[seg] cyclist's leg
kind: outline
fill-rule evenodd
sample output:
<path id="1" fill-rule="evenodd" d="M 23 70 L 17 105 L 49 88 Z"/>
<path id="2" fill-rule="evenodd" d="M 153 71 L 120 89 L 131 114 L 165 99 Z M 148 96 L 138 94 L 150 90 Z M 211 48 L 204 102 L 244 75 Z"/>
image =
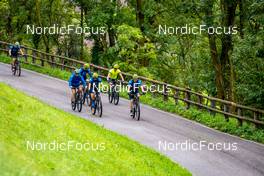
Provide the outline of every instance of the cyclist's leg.
<path id="1" fill-rule="evenodd" d="M 129 93 L 129 104 L 130 112 L 132 115 L 133 102 L 133 94 L 131 93 Z"/>
<path id="2" fill-rule="evenodd" d="M 17 59 L 18 58 L 14 56 L 10 56 L 12 57 L 11 66 L 13 68 Z"/>
<path id="3" fill-rule="evenodd" d="M 81 84 L 78 89 L 79 94 L 80 93 L 83 93 L 83 90 L 84 88 Z"/>
<path id="4" fill-rule="evenodd" d="M 84 100 L 86 98 L 89 85 L 89 83 L 90 82 L 86 81 L 87 85 L 87 88 L 84 88 Z"/>
<path id="5" fill-rule="evenodd" d="M 112 93 L 113 91 L 113 90 L 115 87 L 116 82 L 115 79 L 111 79 L 110 84 L 110 89 Z"/>
<path id="6" fill-rule="evenodd" d="M 76 88 L 74 88 L 74 87 L 70 90 L 72 91 L 71 100 L 72 102 L 76 102 L 75 101 Z"/>
<path id="7" fill-rule="evenodd" d="M 91 92 L 90 96 L 91 94 L 92 106 L 94 109 L 95 105 L 95 96 L 94 92 Z"/>

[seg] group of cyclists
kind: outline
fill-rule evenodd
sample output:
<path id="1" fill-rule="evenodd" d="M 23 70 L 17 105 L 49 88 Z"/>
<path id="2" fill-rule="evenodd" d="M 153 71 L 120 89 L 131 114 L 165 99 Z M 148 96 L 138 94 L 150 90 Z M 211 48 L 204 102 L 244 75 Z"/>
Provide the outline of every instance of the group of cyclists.
<path id="1" fill-rule="evenodd" d="M 92 109 L 94 109 L 95 103 L 95 92 L 98 91 L 99 85 L 102 81 L 102 80 L 96 72 L 92 73 L 90 69 L 90 64 L 86 63 L 80 69 L 76 69 L 72 74 L 69 80 L 69 85 L 71 89 L 72 94 L 71 97 L 71 101 L 73 102 L 75 101 L 75 97 L 76 91 L 80 91 L 84 93 L 84 99 L 86 96 L 90 96 Z M 132 106 L 133 102 L 132 101 L 135 95 L 136 96 L 140 97 L 139 90 L 140 92 L 140 88 L 143 93 L 144 91 L 142 83 L 137 74 L 134 74 L 132 79 L 128 81 L 128 92 L 130 103 L 129 102 L 130 111 L 130 115 L 132 115 Z M 108 87 L 115 86 L 118 81 L 118 77 L 122 78 L 121 79 L 121 83 L 125 82 L 124 81 L 124 78 L 122 74 L 118 64 L 115 64 L 113 68 L 109 70 L 107 77 L 107 82 L 108 82 L 110 86 Z M 88 92 L 88 95 L 85 93 Z M 89 80 L 88 78 L 89 75 Z"/>
<path id="2" fill-rule="evenodd" d="M 91 100 L 91 104 L 90 105 L 93 109 L 95 105 L 95 92 L 98 91 L 99 85 L 102 81 L 102 80 L 96 72 L 92 73 L 90 68 L 90 64 L 89 63 L 85 63 L 80 69 L 75 69 L 68 81 L 72 93 L 71 98 L 72 104 L 75 100 L 75 95 L 77 91 L 82 92 L 84 100 L 88 95 Z M 130 102 L 129 105 L 130 111 L 130 115 L 132 115 L 133 98 L 136 96 L 139 97 L 140 95 L 140 88 L 143 93 L 144 91 L 142 83 L 137 74 L 134 74 L 132 79 L 128 81 L 128 94 Z M 110 91 L 112 86 L 115 86 L 118 81 L 118 77 L 122 78 L 121 79 L 121 83 L 125 82 L 124 81 L 124 78 L 122 74 L 118 64 L 115 64 L 112 69 L 109 70 L 107 77 L 107 82 L 109 83 Z M 15 63 L 18 59 L 19 54 L 24 55 L 24 54 L 20 46 L 19 42 L 16 42 L 15 45 L 11 46 L 9 50 L 9 54 L 12 59 L 11 65 L 11 69 L 13 69 Z"/>

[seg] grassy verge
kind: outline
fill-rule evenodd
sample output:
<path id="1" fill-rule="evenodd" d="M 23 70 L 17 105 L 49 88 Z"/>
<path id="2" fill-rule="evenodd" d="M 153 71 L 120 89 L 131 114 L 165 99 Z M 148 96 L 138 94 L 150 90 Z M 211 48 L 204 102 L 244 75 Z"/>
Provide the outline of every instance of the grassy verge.
<path id="1" fill-rule="evenodd" d="M 0 160 L 0 169 L 1 175 L 191 175 L 189 172 L 165 157 L 154 151 L 122 136 L 98 126 L 88 121 L 49 106 L 35 99 L 15 90 L 0 82 L 0 118 L 1 122 L 0 127 L 0 151 L 1 155 Z M 39 150 L 41 145 L 38 144 L 38 150 L 32 150 L 33 142 L 37 143 L 51 143 L 55 141 L 58 144 L 71 142 L 72 146 L 67 150 L 61 150 L 64 148 L 58 148 L 54 150 L 46 145 L 46 149 Z M 83 144 L 88 143 L 85 148 L 81 150 L 77 143 Z"/>
<path id="2" fill-rule="evenodd" d="M 264 129 L 258 129 L 247 123 L 243 123 L 243 126 L 238 126 L 237 123 L 238 123 L 236 119 L 232 119 L 228 122 L 225 121 L 222 115 L 216 114 L 216 116 L 212 116 L 208 112 L 203 110 L 199 110 L 193 107 L 188 110 L 185 109 L 184 104 L 180 104 L 176 106 L 172 99 L 165 103 L 164 102 L 161 97 L 158 96 L 154 98 L 150 95 L 146 95 L 141 97 L 141 102 L 145 104 L 149 105 L 155 108 L 180 115 L 184 117 L 195 121 L 217 130 L 238 136 L 247 139 L 262 143 L 264 143 Z M 37 72 L 46 74 L 55 77 L 65 80 L 69 78 L 70 74 L 69 72 L 63 71 L 59 69 L 43 68 L 38 67 L 30 65 L 25 65 L 24 63 L 23 67 Z M 0 56 L 0 62 L 10 63 L 10 59 L 5 56 Z M 121 93 L 121 97 L 127 98 L 127 93 Z"/>

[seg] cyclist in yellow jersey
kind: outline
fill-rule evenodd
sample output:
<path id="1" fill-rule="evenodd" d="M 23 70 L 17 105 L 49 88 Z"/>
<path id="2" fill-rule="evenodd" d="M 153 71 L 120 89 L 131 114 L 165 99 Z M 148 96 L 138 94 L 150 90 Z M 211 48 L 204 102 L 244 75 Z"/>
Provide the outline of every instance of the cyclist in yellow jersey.
<path id="1" fill-rule="evenodd" d="M 119 75 L 122 81 L 123 83 L 124 81 L 124 79 L 120 70 L 119 69 L 119 65 L 117 64 L 115 64 L 113 69 L 109 70 L 108 76 L 107 77 L 107 81 L 110 82 L 110 81 L 116 83 L 118 77 Z"/>

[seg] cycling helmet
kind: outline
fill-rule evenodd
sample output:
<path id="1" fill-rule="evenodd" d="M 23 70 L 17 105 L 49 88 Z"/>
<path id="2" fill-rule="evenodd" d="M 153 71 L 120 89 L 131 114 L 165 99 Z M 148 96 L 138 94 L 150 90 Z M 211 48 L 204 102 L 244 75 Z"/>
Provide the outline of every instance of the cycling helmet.
<path id="1" fill-rule="evenodd" d="M 18 46 L 20 45 L 19 42 L 15 42 L 15 45 Z"/>
<path id="2" fill-rule="evenodd" d="M 84 69 L 86 69 L 90 68 L 90 64 L 86 63 L 84 65 Z"/>
<path id="3" fill-rule="evenodd" d="M 75 69 L 74 73 L 75 72 L 77 74 L 81 73 L 80 72 L 80 70 L 79 69 Z"/>
<path id="4" fill-rule="evenodd" d="M 93 73 L 93 78 L 98 78 L 98 74 L 97 73 Z"/>
<path id="5" fill-rule="evenodd" d="M 118 69 L 119 67 L 118 63 L 117 65 L 116 63 L 114 66 L 115 69 Z"/>
<path id="6" fill-rule="evenodd" d="M 133 77 L 134 80 L 138 79 L 138 75 L 136 74 L 134 74 Z"/>

